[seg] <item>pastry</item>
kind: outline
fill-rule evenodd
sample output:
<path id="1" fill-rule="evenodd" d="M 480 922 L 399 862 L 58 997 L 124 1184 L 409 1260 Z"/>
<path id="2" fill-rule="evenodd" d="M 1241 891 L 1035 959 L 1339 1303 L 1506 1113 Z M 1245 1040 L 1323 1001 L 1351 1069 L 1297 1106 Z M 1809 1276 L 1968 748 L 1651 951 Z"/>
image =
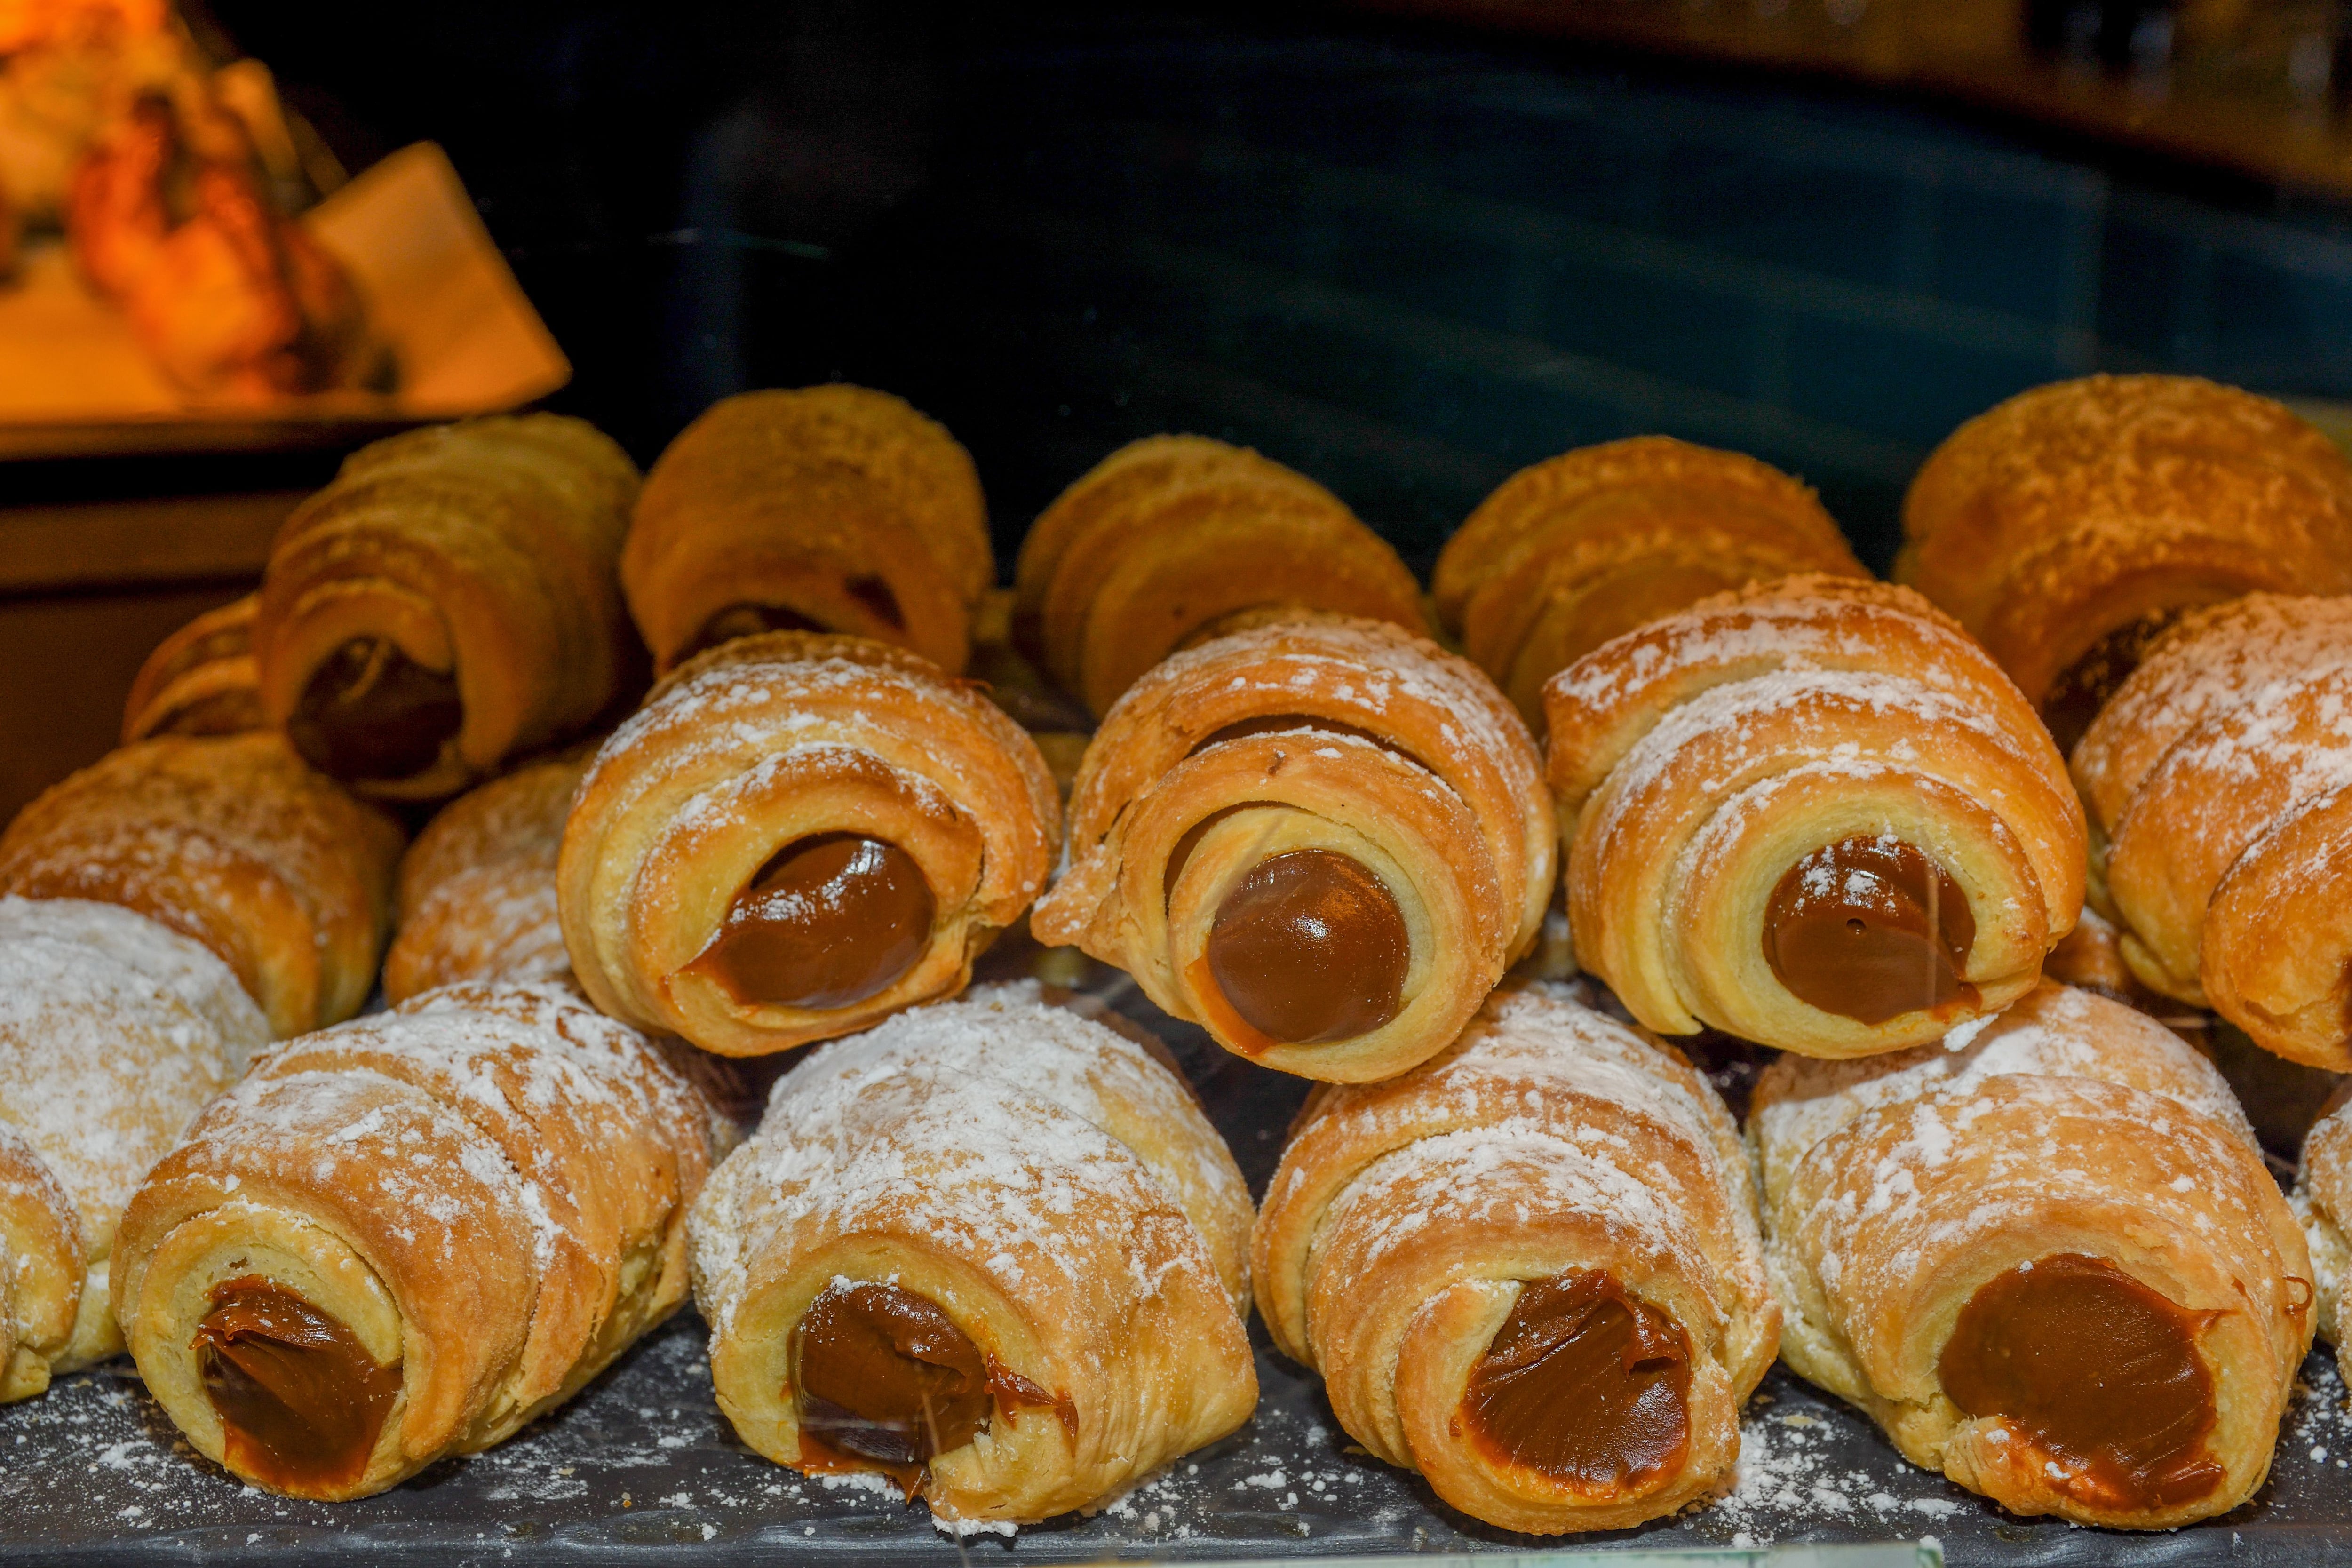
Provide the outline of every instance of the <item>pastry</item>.
<path id="1" fill-rule="evenodd" d="M 1966 635 L 1909 590 L 1853 579 L 1801 576 L 1728 593 L 1602 645 L 1546 687 L 1549 773 L 1567 851 L 1566 902 L 1577 955 L 1647 1027 L 1679 1036 L 1707 1027 L 1811 1056 L 1856 1056 L 1917 1044 L 2020 996 L 2035 984 L 2045 952 L 2074 927 L 2084 890 L 2084 815 L 2051 741 L 2014 686 Z"/>
<path id="2" fill-rule="evenodd" d="M 0 1404 L 41 1394 L 54 1376 L 110 1358 L 124 1348 L 107 1296 L 117 1224 L 133 1187 L 211 1098 L 235 1081 L 268 1037 L 267 1022 L 226 966 L 201 945 L 126 909 L 73 900 L 0 898 Z"/>
<path id="3" fill-rule="evenodd" d="M 160 735 L 213 736 L 238 734 L 269 727 L 259 702 L 257 669 L 252 655 L 252 629 L 258 596 L 250 595 L 196 617 L 159 643 L 138 671 L 126 701 L 121 737 L 125 745 Z"/>
<path id="4" fill-rule="evenodd" d="M 577 748 L 532 763 L 469 792 L 441 810 L 418 836 L 401 860 L 396 889 L 396 929 L 382 973 L 385 997 L 394 1005 L 424 991 L 462 981 L 571 983 L 572 969 L 557 910 L 557 855 L 572 796 L 594 753 Z"/>
<path id="5" fill-rule="evenodd" d="M 918 656 L 871 639 L 786 631 L 737 638 L 681 665 L 604 745 L 582 783 L 564 829 L 559 865 L 559 913 L 578 983 L 607 1013 L 730 1056 L 762 1055 L 859 1029 L 904 1006 L 951 994 L 969 982 L 972 958 L 1026 909 L 1046 879 L 1060 837 L 1060 809 L 1053 780 L 1030 738 L 983 697 Z"/>
<path id="6" fill-rule="evenodd" d="M 1226 1048 L 1298 1075 L 1346 1082 L 1387 1078 L 1429 1058 L 1456 1036 L 1510 963 L 1534 944 L 1550 892 L 1556 856 L 1539 761 L 1523 722 L 1475 666 L 1389 623 L 1328 616 L 1257 625 L 1171 657 L 1135 684 L 1108 713 L 1087 752 L 1072 792 L 1067 869 L 1032 914 L 1031 931 L 1047 946 L 1072 945 L 1126 970 L 1163 1011 L 1202 1025 Z"/>
<path id="7" fill-rule="evenodd" d="M 1956 616 L 2015 679 L 2068 752 L 2154 638 L 2180 611 L 2255 591 L 2352 593 L 2352 466 L 2325 436 L 2277 403 L 2190 376 L 2099 375 L 2029 390 L 1959 427 L 1918 471 L 1905 502 L 1906 545 L 1895 572 Z"/>
<path id="8" fill-rule="evenodd" d="M 1024 542 L 1016 569 L 1015 636 L 1055 679 L 1100 716 L 1146 670 L 1236 612 L 1299 608 L 1387 620 L 1418 632 L 1427 628 L 1418 585 L 1394 551 L 1319 484 L 1250 450 L 1197 436 L 1157 436 L 1121 447 L 1073 483 L 1036 521 Z"/>
<path id="9" fill-rule="evenodd" d="M 429 800 L 448 796 L 518 756 L 582 730 L 625 695 L 640 660 L 620 601 L 615 564 L 638 479 L 617 445 L 582 420 L 542 413 L 418 429 L 375 443 L 347 458 L 335 481 L 298 508 L 273 542 L 253 635 L 264 710 L 313 766 L 383 799 Z"/>
<path id="10" fill-rule="evenodd" d="M 1255 1409 L 1258 1386 L 1244 1328 L 1250 1203 L 1237 1168 L 1181 1079 L 1128 1035 L 1049 1004 L 1034 984 L 978 988 L 963 1000 L 913 1011 L 820 1050 L 778 1082 L 759 1131 L 720 1166 L 691 1219 L 697 1301 L 711 1327 L 711 1380 L 739 1436 L 761 1455 L 805 1472 L 877 1471 L 918 1492 L 950 1528 L 1032 1521 L 1101 1502 L 1169 1461 L 1236 1429 Z"/>
<path id="11" fill-rule="evenodd" d="M 2306 1133 L 2302 1148 L 2297 1178 L 2291 1203 L 2303 1226 L 2312 1261 L 2316 1295 L 2315 1317 L 2317 1336 L 2335 1347 L 2339 1373 L 2346 1368 L 2352 1322 L 2346 1318 L 2345 1286 L 2352 1278 L 2352 1241 L 2347 1241 L 2347 1225 L 2352 1225 L 2352 1099 L 2339 1087 L 2324 1113 Z"/>
<path id="12" fill-rule="evenodd" d="M 1939 1044 L 1851 1063 L 1783 1057 L 1759 1079 L 1748 1127 L 1761 1178 L 1768 1258 L 1785 1313 L 1781 1354 L 1795 1372 L 1869 1413 L 1906 1457 L 2021 1514 L 2053 1513 L 2078 1523 L 2158 1530 L 2229 1511 L 2263 1483 L 2313 1330 L 2313 1274 L 2304 1238 L 2223 1079 L 2211 1066 L 2163 1026 L 2107 998 L 2045 983 L 2000 1017 L 1973 1023 Z"/>
<path id="13" fill-rule="evenodd" d="M 2273 1053 L 2338 1072 L 2352 1065 L 2352 598 L 2258 595 L 2189 613 L 2155 642 L 2075 749 L 2073 771 L 2094 825 L 2093 889 L 2119 918 L 2121 955 L 2141 984 L 2185 1004 L 2212 1006 Z"/>
<path id="14" fill-rule="evenodd" d="M 995 575 L 983 496 L 971 458 L 943 427 L 889 394 L 840 384 L 741 394 L 714 405 L 674 439 L 649 472 L 621 563 L 629 608 L 664 673 L 701 650 L 746 634 L 780 629 L 830 631 L 893 642 L 960 676 L 969 657 L 972 615 Z"/>
<path id="15" fill-rule="evenodd" d="M 1437 561 L 1432 591 L 1439 618 L 1534 725 L 1541 722 L 1541 689 L 1553 674 L 1610 639 L 1717 593 L 1758 581 L 1809 571 L 1866 577 L 1834 522 L 1805 485 L 1751 458 L 1660 437 L 1642 437 L 1580 448 L 1520 470 L 1487 497 L 1450 540 Z"/>
<path id="16" fill-rule="evenodd" d="M 0 837 L 0 893 L 34 898 L 75 898 L 123 905 L 200 942 L 226 962 L 282 1038 L 352 1016 L 368 997 L 389 930 L 391 882 L 404 837 L 395 823 L 305 766 L 278 734 L 264 731 L 227 738 L 164 738 L 121 748 L 48 790 L 24 809 Z"/>
<path id="17" fill-rule="evenodd" d="M 246 1081 L 214 1103 L 138 1188 L 122 1217 L 112 1279 L 114 1308 L 146 1386 L 195 1448 L 241 1479 L 285 1494 L 333 1500 L 376 1493 L 442 1458 L 490 1447 L 574 1394 L 619 1352 L 684 1302 L 688 1289 L 684 1215 L 719 1152 L 711 1108 L 644 1037 L 558 989 L 463 984 L 425 994 L 385 1013 L 283 1044 L 259 1058 Z"/>
<path id="18" fill-rule="evenodd" d="M 1679 1054 L 1575 1002 L 1560 986 L 1516 983 L 1496 992 L 1460 1038 L 1437 1058 L 1386 1083 L 1318 1087 L 1297 1119 L 1254 1235 L 1253 1265 L 1260 1312 L 1282 1351 L 1321 1374 L 1340 1426 L 1379 1458 L 1422 1471 L 1443 1500 L 1488 1524 L 1532 1534 L 1622 1529 L 1670 1514 L 1728 1483 L 1739 1450 L 1738 1409 L 1775 1358 L 1780 1313 L 1763 1268 L 1749 1171 L 1730 1116 L 1715 1092 Z"/>

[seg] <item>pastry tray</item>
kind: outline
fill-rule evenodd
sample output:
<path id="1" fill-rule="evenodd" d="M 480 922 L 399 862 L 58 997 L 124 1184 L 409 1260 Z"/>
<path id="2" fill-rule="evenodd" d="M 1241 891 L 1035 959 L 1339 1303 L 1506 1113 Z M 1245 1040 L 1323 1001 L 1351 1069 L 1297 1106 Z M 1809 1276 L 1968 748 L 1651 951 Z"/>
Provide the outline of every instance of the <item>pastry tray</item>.
<path id="1" fill-rule="evenodd" d="M 124 1361 L 64 1379 L 44 1397 L 0 1408 L 0 1563 L 537 1564 L 958 1564 L 1487 1553 L 1643 1552 L 1825 1568 L 1906 1568 L 1941 1556 L 1951 1564 L 2303 1564 L 2352 1556 L 2352 1414 L 2331 1361 L 2316 1353 L 2306 1363 L 2268 1483 L 2252 1502 L 2223 1518 L 2175 1532 L 2135 1536 L 2014 1517 L 1900 1458 L 1871 1423 L 1776 1366 L 1748 1409 L 1737 1488 L 1719 1501 L 1636 1531 L 1551 1542 L 1489 1529 L 1440 1504 L 1419 1479 L 1352 1449 L 1314 1378 L 1273 1352 L 1253 1321 L 1263 1398 L 1251 1422 L 1087 1516 L 959 1541 L 936 1531 L 924 1509 L 849 1478 L 806 1479 L 759 1458 L 736 1440 L 712 1399 L 702 1322 L 688 1310 L 649 1336 L 568 1405 L 503 1447 L 435 1468 L 383 1496 L 336 1506 L 283 1500 L 241 1485 L 187 1448 Z M 1080 986 L 1167 1040 L 1256 1192 L 1262 1192 L 1307 1084 L 1226 1055 L 1200 1030 L 1160 1015 L 1117 972 L 1093 965 Z M 1030 968 L 1037 949 L 1007 942 L 982 966 L 1003 977 Z M 1738 1062 L 1714 1063 L 1738 1098 Z"/>

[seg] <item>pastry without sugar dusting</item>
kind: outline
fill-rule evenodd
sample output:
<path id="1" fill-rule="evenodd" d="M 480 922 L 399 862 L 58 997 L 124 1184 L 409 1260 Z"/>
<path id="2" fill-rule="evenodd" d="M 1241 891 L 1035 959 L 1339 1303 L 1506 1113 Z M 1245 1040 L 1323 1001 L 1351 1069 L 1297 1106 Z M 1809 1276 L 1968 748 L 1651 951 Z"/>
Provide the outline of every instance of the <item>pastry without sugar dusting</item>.
<path id="1" fill-rule="evenodd" d="M 268 727 L 258 696 L 257 671 L 252 656 L 251 631 L 259 599 L 251 595 L 194 618 L 161 642 L 143 663 L 127 697 L 121 736 L 123 745 L 161 735 L 203 736 L 237 734 Z"/>

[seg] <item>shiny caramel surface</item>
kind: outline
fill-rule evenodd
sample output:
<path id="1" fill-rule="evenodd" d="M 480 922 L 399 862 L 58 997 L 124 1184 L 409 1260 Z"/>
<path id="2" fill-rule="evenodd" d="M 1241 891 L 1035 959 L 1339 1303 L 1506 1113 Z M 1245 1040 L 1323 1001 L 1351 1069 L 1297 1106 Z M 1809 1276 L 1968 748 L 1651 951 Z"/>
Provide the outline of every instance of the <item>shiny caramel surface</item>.
<path id="1" fill-rule="evenodd" d="M 919 962 L 929 942 L 936 909 L 932 891 L 915 858 L 893 844 L 852 834 L 827 834 L 795 841 L 775 855 L 735 898 L 712 941 L 688 968 L 715 980 L 742 1005 L 780 1005 L 812 1009 L 845 1006 L 872 996 L 896 982 Z"/>
<path id="2" fill-rule="evenodd" d="M 1252 868 L 1224 898 L 1216 913 L 1206 945 L 1207 968 L 1224 1001 L 1247 1026 L 1274 1043 L 1313 1044 L 1352 1038 L 1385 1026 L 1402 1009 L 1402 989 L 1411 963 L 1410 935 L 1395 900 L 1379 878 L 1349 856 L 1318 848 L 1273 855 Z"/>
<path id="3" fill-rule="evenodd" d="M 202 1384 L 222 1422 L 230 1468 L 277 1489 L 303 1495 L 350 1486 L 364 1473 L 403 1381 L 399 1368 L 378 1365 L 346 1325 L 275 1282 L 256 1275 L 226 1280 L 210 1292 L 214 1307 L 199 1326 L 194 1342 Z"/>
<path id="4" fill-rule="evenodd" d="M 1876 1025 L 1906 1013 L 1974 999 L 1975 992 L 1962 978 L 1977 926 L 1966 897 L 1950 875 L 1910 844 L 1885 837 L 1847 838 L 1808 854 L 1782 875 L 1768 904 L 1763 936 L 1765 953 L 1775 973 L 1793 995 L 1823 1011 Z"/>

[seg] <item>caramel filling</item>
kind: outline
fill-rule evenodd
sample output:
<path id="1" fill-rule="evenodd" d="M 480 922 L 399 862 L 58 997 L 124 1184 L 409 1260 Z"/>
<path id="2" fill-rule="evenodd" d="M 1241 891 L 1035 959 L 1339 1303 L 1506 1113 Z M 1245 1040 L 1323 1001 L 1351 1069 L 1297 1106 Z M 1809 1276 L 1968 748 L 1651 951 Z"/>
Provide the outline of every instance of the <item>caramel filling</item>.
<path id="1" fill-rule="evenodd" d="M 389 640 L 361 637 L 343 644 L 314 669 L 287 727 L 288 738 L 307 762 L 332 777 L 349 780 L 400 780 L 418 774 L 438 760 L 445 743 L 462 728 L 464 714 L 455 674 L 418 666 Z"/>
<path id="2" fill-rule="evenodd" d="M 1948 873 L 1912 846 L 1886 836 L 1850 838 L 1817 850 L 1794 864 L 1776 885 L 1764 921 L 1763 949 L 1775 974 L 1790 993 L 1816 1008 L 1874 1026 L 1913 1010 L 1938 1008 L 1958 1000 L 1973 1003 L 1977 992 L 1961 978 L 1975 935 L 1975 922 L 1965 895 Z"/>
<path id="3" fill-rule="evenodd" d="M 2061 1253 L 2021 1265 L 1989 1280 L 1964 1305 L 1938 1361 L 1938 1374 L 1948 1396 L 1970 1416 L 2003 1418 L 2013 1440 L 2028 1443 L 2048 1457 L 2040 1466 L 2062 1491 L 2088 1506 L 2139 1510 L 2178 1506 L 2211 1494 L 2225 1475 L 2206 1444 L 2217 1420 L 2212 1378 L 2197 1350 L 2198 1335 L 2219 1313 L 2189 1311 L 2099 1258 Z"/>
<path id="4" fill-rule="evenodd" d="M 700 653 L 741 637 L 779 630 L 820 631 L 826 629 L 807 617 L 782 606 L 751 603 L 736 603 L 716 612 L 674 653 L 673 663 L 682 662 Z"/>
<path id="5" fill-rule="evenodd" d="M 1459 1412 L 1474 1441 L 1492 1460 L 1542 1474 L 1589 1494 L 1629 1495 L 1643 1491 L 1680 1471 L 1689 1449 L 1689 1352 L 1686 1336 L 1671 1318 L 1633 1296 L 1609 1272 L 1575 1270 L 1525 1284 L 1512 1310 L 1471 1373 Z"/>
<path id="6" fill-rule="evenodd" d="M 782 849 L 735 898 L 718 931 L 688 968 L 715 980 L 741 1005 L 780 1005 L 809 1009 L 839 1008 L 886 990 L 916 964 L 928 946 L 936 910 L 932 893 L 916 859 L 895 845 L 845 832 L 799 839 Z"/>
<path id="7" fill-rule="evenodd" d="M 2063 756 L 2069 755 L 2116 691 L 2141 663 L 2153 642 L 2179 618 L 2183 609 L 2174 608 L 2153 613 L 2106 634 L 2052 681 L 2038 707 Z"/>
<path id="8" fill-rule="evenodd" d="M 1350 857 L 1323 849 L 1302 849 L 1272 856 L 1253 868 L 1220 903 L 1206 944 L 1205 963 L 1217 993 L 1242 1022 L 1269 1043 L 1314 1044 L 1350 1038 L 1381 1027 L 1398 1015 L 1411 958 L 1410 933 L 1395 900 L 1381 879 Z"/>
<path id="9" fill-rule="evenodd" d="M 223 1425 L 229 1467 L 273 1489 L 300 1494 L 333 1491 L 356 1482 L 364 1473 L 403 1381 L 398 1368 L 378 1365 L 347 1326 L 268 1279 L 247 1275 L 215 1285 L 209 1296 L 215 1306 L 200 1324 L 193 1342 L 204 1387 Z"/>

